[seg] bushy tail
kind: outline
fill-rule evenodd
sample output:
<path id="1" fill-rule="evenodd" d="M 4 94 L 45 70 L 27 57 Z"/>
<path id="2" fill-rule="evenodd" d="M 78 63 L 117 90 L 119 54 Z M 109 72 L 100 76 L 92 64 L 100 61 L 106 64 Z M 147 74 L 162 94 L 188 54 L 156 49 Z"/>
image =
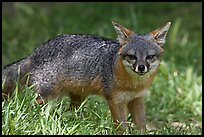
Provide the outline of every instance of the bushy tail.
<path id="1" fill-rule="evenodd" d="M 24 58 L 15 62 L 14 62 L 11 64 L 4 66 L 2 70 L 2 102 L 4 98 L 14 91 L 16 85 L 15 85 L 16 83 L 15 82 L 17 81 L 22 83 L 18 83 L 21 84 L 23 83 L 21 82 L 25 82 L 25 78 L 23 78 L 29 71 L 31 62 L 29 58 L 25 57 L 27 58 Z"/>

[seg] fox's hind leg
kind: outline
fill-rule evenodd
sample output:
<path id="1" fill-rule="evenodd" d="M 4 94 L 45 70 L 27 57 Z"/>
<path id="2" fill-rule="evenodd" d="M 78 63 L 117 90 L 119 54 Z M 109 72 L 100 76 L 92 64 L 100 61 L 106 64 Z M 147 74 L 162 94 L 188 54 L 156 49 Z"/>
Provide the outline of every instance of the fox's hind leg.
<path id="1" fill-rule="evenodd" d="M 49 101 L 50 100 L 55 99 L 53 98 L 58 98 L 60 95 L 61 89 L 57 87 L 59 86 L 55 85 L 52 83 L 48 84 L 50 83 L 43 84 L 41 83 L 40 85 L 36 85 L 35 89 L 34 87 L 35 92 L 39 95 L 38 96 L 36 100 L 35 104 L 43 104 Z"/>
<path id="2" fill-rule="evenodd" d="M 71 100 L 70 107 L 69 105 L 69 110 L 75 111 L 74 110 L 79 108 L 80 105 L 83 101 L 84 100 L 82 96 L 76 94 L 70 93 L 69 92 L 69 96 Z"/>

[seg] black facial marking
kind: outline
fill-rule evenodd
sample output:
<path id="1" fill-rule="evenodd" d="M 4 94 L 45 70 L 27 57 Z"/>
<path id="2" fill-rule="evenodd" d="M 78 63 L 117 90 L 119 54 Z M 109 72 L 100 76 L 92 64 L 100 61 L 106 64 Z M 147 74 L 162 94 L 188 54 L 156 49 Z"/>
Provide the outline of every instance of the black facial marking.
<path id="1" fill-rule="evenodd" d="M 137 64 L 136 61 L 133 65 L 133 71 L 137 70 L 136 69 Z"/>
<path id="2" fill-rule="evenodd" d="M 127 55 L 127 57 L 131 60 L 137 60 L 137 57 L 134 55 Z"/>
<path id="3" fill-rule="evenodd" d="M 150 55 L 146 56 L 147 61 L 148 60 L 152 60 L 156 55 L 155 53 L 154 55 Z"/>

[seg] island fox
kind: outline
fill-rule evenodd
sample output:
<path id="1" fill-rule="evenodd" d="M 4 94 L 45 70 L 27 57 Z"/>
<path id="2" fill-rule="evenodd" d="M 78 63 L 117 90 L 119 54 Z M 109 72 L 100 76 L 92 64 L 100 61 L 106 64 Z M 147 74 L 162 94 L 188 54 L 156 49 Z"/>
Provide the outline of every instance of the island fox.
<path id="1" fill-rule="evenodd" d="M 160 62 L 160 58 L 164 50 L 163 47 L 167 33 L 171 24 L 169 21 L 166 25 L 147 34 L 141 34 L 135 33 L 117 23 L 112 22 L 117 34 L 117 40 L 110 39 L 94 35 L 80 34 L 71 35 L 67 34 L 58 36 L 51 39 L 37 47 L 32 54 L 22 59 L 4 67 L 2 71 L 2 82 L 4 82 L 4 87 L 2 87 L 2 99 L 14 90 L 15 86 L 15 80 L 19 78 L 19 84 L 24 85 L 28 76 L 28 85 L 34 85 L 33 90 L 39 95 L 38 102 L 41 103 L 50 99 L 68 95 L 71 99 L 70 108 L 78 107 L 85 98 L 90 95 L 98 95 L 102 96 L 106 99 L 110 109 L 114 123 L 116 127 L 120 124 L 123 129 L 128 127 L 127 122 L 127 112 L 131 114 L 133 121 L 139 129 L 145 129 L 145 119 L 144 96 L 157 72 Z"/>

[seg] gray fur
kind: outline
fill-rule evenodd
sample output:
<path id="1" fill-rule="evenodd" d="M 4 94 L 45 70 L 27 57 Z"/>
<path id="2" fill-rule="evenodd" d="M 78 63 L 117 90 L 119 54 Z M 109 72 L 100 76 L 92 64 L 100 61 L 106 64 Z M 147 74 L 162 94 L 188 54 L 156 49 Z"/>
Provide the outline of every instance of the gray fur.
<path id="1" fill-rule="evenodd" d="M 64 34 L 66 35 L 61 35 L 49 40 L 38 47 L 36 49 L 32 54 L 25 59 L 6 67 L 4 67 L 3 71 L 3 75 L 2 79 L 9 75 L 9 79 L 6 81 L 9 81 L 14 78 L 15 80 L 17 77 L 17 69 L 19 65 L 24 74 L 30 72 L 30 85 L 35 84 L 36 86 L 37 92 L 43 96 L 50 94 L 54 86 L 60 82 L 58 77 L 62 78 L 61 80 L 66 80 L 66 78 L 74 80 L 86 81 L 93 80 L 98 76 L 102 77 L 103 87 L 106 91 L 110 89 L 110 84 L 113 79 L 112 71 L 116 60 L 117 52 L 120 46 L 118 42 L 113 40 L 97 36 L 89 35 L 84 35 L 80 34 L 72 35 Z M 26 73 L 24 70 L 24 60 L 30 60 L 31 63 Z M 5 83 L 9 85 L 9 82 Z"/>

